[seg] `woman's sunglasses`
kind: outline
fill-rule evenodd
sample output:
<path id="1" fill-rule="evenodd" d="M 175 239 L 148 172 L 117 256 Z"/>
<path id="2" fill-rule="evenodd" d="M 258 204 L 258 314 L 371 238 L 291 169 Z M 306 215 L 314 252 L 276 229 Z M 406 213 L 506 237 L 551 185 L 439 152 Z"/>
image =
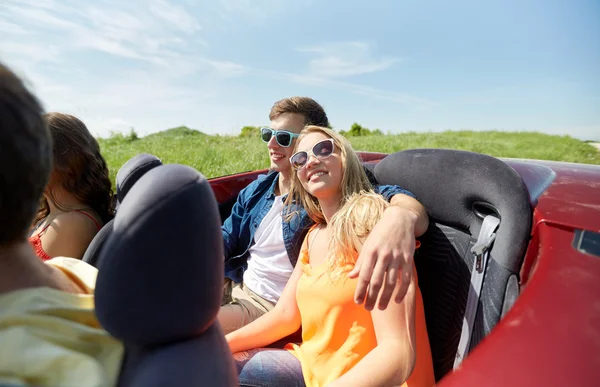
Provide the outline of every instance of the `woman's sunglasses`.
<path id="1" fill-rule="evenodd" d="M 295 170 L 298 170 L 305 166 L 309 159 L 310 155 L 314 156 L 318 159 L 324 159 L 330 156 L 334 151 L 334 143 L 333 139 L 327 139 L 317 143 L 313 146 L 312 150 L 308 151 L 300 151 L 293 154 L 290 158 L 290 162 L 292 166 Z"/>
<path id="2" fill-rule="evenodd" d="M 275 135 L 276 140 L 279 145 L 283 147 L 287 147 L 291 146 L 293 139 L 299 136 L 299 134 L 284 130 L 275 130 L 268 127 L 261 127 L 261 137 L 264 142 L 267 143 L 271 140 L 272 136 Z"/>

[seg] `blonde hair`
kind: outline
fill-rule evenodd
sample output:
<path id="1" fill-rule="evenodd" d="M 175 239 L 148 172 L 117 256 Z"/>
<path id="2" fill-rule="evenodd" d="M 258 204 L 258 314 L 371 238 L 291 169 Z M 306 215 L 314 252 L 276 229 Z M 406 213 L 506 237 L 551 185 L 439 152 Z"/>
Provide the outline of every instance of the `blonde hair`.
<path id="1" fill-rule="evenodd" d="M 380 218 L 388 204 L 381 196 L 375 193 L 358 156 L 347 139 L 331 129 L 317 126 L 307 126 L 301 132 L 295 143 L 293 152 L 297 152 L 297 146 L 304 137 L 311 133 L 321 133 L 334 140 L 334 151 L 339 154 L 342 166 L 343 174 L 340 186 L 341 193 L 340 208 L 332 218 L 329 225 L 332 233 L 327 260 L 327 271 L 333 278 L 338 277 L 344 272 L 348 270 L 348 266 L 354 266 L 359 247 Z M 289 194 L 285 203 L 287 221 L 295 215 L 291 208 L 296 205 L 300 205 L 306 210 L 309 217 L 317 224 L 327 224 L 317 199 L 308 193 L 302 185 L 296 173 L 294 173 Z"/>
<path id="2" fill-rule="evenodd" d="M 372 186 L 368 179 L 358 155 L 353 150 L 348 140 L 333 130 L 325 127 L 311 125 L 305 127 L 301 132 L 294 145 L 293 154 L 297 151 L 298 145 L 302 139 L 311 133 L 321 133 L 334 140 L 334 151 L 340 155 L 343 173 L 341 184 L 341 196 L 340 207 L 344 205 L 352 194 L 364 191 L 373 191 Z M 326 223 L 319 204 L 318 199 L 308 193 L 302 185 L 296 173 L 293 173 L 292 181 L 290 191 L 285 203 L 288 212 L 293 204 L 299 204 L 306 210 L 308 215 L 315 223 L 322 224 Z"/>
<path id="3" fill-rule="evenodd" d="M 335 279 L 339 278 L 341 274 L 352 269 L 356 261 L 358 252 L 367 237 L 375 225 L 381 218 L 385 209 L 389 206 L 388 202 L 384 200 L 382 196 L 372 192 L 361 191 L 350 196 L 345 203 L 335 214 L 331 219 L 329 225 L 331 229 L 331 238 L 329 246 L 329 253 L 327 259 L 327 272 Z"/>

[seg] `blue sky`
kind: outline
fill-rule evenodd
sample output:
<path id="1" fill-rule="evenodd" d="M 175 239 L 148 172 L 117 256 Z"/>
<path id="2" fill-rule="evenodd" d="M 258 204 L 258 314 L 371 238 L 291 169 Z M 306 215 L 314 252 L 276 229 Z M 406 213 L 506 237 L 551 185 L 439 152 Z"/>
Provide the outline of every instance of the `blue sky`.
<path id="1" fill-rule="evenodd" d="M 329 0 L 109 0 L 87 1 L 63 0 L 3 0 L 0 9 L 0 59 L 24 76 L 49 110 L 67 112 L 81 117 L 96 135 L 107 136 L 111 130 L 126 131 L 132 126 L 140 135 L 184 124 L 208 133 L 237 134 L 242 126 L 268 124 L 268 113 L 274 101 L 291 95 L 310 95 L 324 105 L 335 129 L 346 129 L 354 122 L 386 132 L 457 130 L 528 130 L 600 140 L 600 2 L 596 0 L 450 0 L 383 0 L 379 1 Z"/>

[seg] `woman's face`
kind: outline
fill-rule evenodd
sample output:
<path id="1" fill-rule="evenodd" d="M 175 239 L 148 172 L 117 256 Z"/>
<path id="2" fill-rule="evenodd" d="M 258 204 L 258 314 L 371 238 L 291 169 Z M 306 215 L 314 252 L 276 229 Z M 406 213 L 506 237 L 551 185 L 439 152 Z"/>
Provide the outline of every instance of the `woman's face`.
<path id="1" fill-rule="evenodd" d="M 343 174 L 343 166 L 339 150 L 333 145 L 333 153 L 324 157 L 331 148 L 329 143 L 322 144 L 321 142 L 328 139 L 331 144 L 333 141 L 329 137 L 322 133 L 318 132 L 313 132 L 302 138 L 298 144 L 297 152 L 303 151 L 307 152 L 307 160 L 303 167 L 296 171 L 298 177 L 302 185 L 307 192 L 318 199 L 329 199 L 341 196 L 341 185 Z M 315 156 L 316 153 L 320 157 Z"/>

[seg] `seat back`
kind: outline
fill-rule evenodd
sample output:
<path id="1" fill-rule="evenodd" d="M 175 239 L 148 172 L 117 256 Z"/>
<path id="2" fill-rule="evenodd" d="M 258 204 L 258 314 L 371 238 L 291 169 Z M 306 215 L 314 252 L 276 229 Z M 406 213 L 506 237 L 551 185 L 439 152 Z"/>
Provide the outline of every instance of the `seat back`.
<path id="1" fill-rule="evenodd" d="M 491 330 L 510 307 L 519 293 L 519 272 L 529 239 L 532 219 L 532 211 L 527 190 L 521 178 L 512 168 L 502 161 L 492 157 L 470 152 L 439 149 L 414 149 L 389 155 L 376 166 L 374 173 L 379 184 L 395 184 L 414 193 L 430 215 L 430 228 L 420 239 L 422 244 L 415 256 L 420 288 L 424 299 L 425 312 L 436 376 L 437 381 L 453 368 L 469 291 L 474 258 L 471 248 L 477 239 L 484 215 L 494 214 L 501 219 L 486 271 L 471 337 L 469 350 L 473 349 Z"/>
<path id="2" fill-rule="evenodd" d="M 150 170 L 162 164 L 161 160 L 156 156 L 149 154 L 139 154 L 126 162 L 119 170 L 116 177 L 116 205 L 118 207 L 134 184 L 138 181 L 140 177 Z M 83 256 L 82 260 L 96 267 L 100 266 L 98 261 L 101 250 L 113 229 L 113 219 L 105 224 L 94 237 Z"/>
<path id="3" fill-rule="evenodd" d="M 187 166 L 173 164 L 160 166 L 141 177 L 124 199 L 114 221 L 113 230 L 100 254 L 100 264 L 95 293 L 96 313 L 101 324 L 110 334 L 124 342 L 126 353 L 118 386 L 237 386 L 237 376 L 232 357 L 216 317 L 221 304 L 224 266 L 223 259 L 223 246 L 217 202 L 208 181 L 197 171 Z"/>

